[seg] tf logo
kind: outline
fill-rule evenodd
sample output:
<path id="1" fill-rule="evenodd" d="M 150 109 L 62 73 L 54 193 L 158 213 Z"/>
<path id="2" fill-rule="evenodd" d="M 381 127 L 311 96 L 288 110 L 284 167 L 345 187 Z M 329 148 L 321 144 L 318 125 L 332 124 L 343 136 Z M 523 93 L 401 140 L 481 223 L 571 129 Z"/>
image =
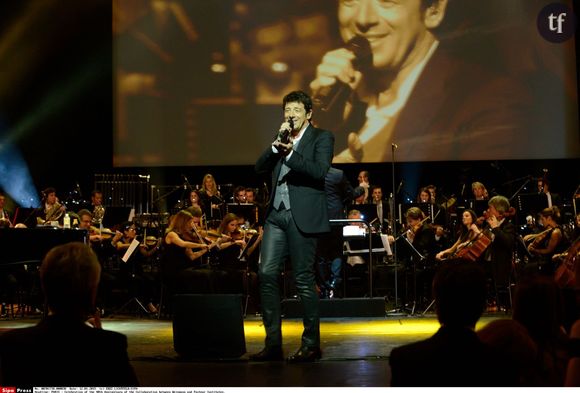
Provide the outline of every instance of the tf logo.
<path id="1" fill-rule="evenodd" d="M 552 3 L 545 6 L 540 12 L 537 19 L 537 28 L 542 37 L 548 41 L 554 43 L 561 43 L 568 40 L 574 35 L 576 28 L 576 17 L 570 8 L 564 4 L 556 3 Z"/>

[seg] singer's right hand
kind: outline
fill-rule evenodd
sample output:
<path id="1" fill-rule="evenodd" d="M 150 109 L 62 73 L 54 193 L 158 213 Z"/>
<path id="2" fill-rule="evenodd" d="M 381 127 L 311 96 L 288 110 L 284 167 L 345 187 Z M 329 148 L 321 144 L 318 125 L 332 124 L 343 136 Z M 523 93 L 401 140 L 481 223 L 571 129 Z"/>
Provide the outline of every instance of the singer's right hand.
<path id="1" fill-rule="evenodd" d="M 358 84 L 362 76 L 360 71 L 355 70 L 352 62 L 355 58 L 354 53 L 345 48 L 339 48 L 325 54 L 322 60 L 322 63 L 318 65 L 316 73 L 316 78 L 311 82 L 310 87 L 315 95 L 321 88 L 330 86 L 339 81 L 349 85 L 353 90 Z"/>

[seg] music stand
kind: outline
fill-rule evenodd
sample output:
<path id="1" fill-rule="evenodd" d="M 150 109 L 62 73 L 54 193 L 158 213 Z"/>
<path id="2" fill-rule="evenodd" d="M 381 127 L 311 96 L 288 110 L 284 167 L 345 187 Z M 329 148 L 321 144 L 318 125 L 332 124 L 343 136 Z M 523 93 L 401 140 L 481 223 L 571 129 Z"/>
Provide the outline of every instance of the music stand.
<path id="1" fill-rule="evenodd" d="M 426 257 L 420 253 L 408 239 L 405 232 L 397 237 L 395 240 L 395 244 L 400 238 L 405 243 L 412 252 L 411 259 L 412 263 L 413 285 L 413 297 L 412 306 L 410 314 L 414 316 L 417 301 L 416 296 L 417 298 L 417 270 L 416 272 L 417 263 L 426 259 Z M 412 257 L 415 256 L 419 258 L 419 261 Z M 431 305 L 427 306 L 430 307 Z M 408 292 L 408 290 L 405 291 Z"/>
<path id="2" fill-rule="evenodd" d="M 476 214 L 477 217 L 480 217 L 484 215 L 484 213 L 488 208 L 488 201 L 486 200 L 478 200 L 472 199 L 468 201 L 468 203 L 469 209 L 473 210 Z"/>
<path id="3" fill-rule="evenodd" d="M 543 210 L 543 209 L 548 207 L 548 199 L 546 194 L 542 193 L 535 193 L 531 194 L 519 194 L 517 197 L 518 210 L 522 215 L 524 217 L 528 215 L 535 215 Z"/>
<path id="4" fill-rule="evenodd" d="M 361 212 L 362 219 L 369 223 L 372 223 L 378 219 L 377 210 L 377 205 L 373 204 L 355 204 L 349 206 L 349 211 L 353 210 L 357 210 Z"/>
<path id="5" fill-rule="evenodd" d="M 366 230 L 370 232 L 370 224 L 366 220 L 358 219 L 330 219 L 329 222 L 330 226 L 337 225 L 342 225 L 340 226 L 358 224 L 363 225 Z M 369 266 L 369 297 L 373 299 L 372 269 L 373 265 L 372 260 L 373 251 L 372 244 L 372 236 L 368 236 L 368 244 Z M 354 236 L 348 236 L 349 234 L 347 232 L 347 236 L 344 236 L 344 229 L 343 232 L 344 240 L 346 241 L 353 238 L 359 238 L 362 231 Z"/>

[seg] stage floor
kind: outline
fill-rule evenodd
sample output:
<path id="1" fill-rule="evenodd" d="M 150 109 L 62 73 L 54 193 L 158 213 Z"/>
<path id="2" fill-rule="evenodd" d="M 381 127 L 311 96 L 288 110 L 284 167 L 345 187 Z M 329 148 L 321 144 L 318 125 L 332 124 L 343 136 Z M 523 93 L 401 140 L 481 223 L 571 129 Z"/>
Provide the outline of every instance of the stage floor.
<path id="1" fill-rule="evenodd" d="M 264 330 L 259 316 L 247 316 L 244 321 L 244 330 L 247 353 L 240 358 L 193 361 L 181 360 L 173 348 L 172 321 L 143 318 L 117 317 L 103 319 L 103 328 L 128 335 L 129 356 L 142 386 L 149 387 L 294 387 L 298 386 L 315 387 L 382 387 L 390 385 L 389 354 L 394 347 L 426 338 L 440 328 L 434 313 L 428 313 L 424 316 L 403 314 L 376 318 L 323 318 L 321 322 L 321 335 L 323 358 L 315 364 L 288 364 L 284 362 L 256 363 L 248 361 L 248 355 L 263 349 Z M 299 347 L 302 327 L 301 319 L 284 319 L 283 324 L 284 350 L 286 355 L 290 355 Z M 0 333 L 9 329 L 27 326 L 38 322 L 37 318 L 26 317 L 0 321 Z M 477 325 L 478 329 L 493 319 L 510 317 L 504 313 L 486 314 Z"/>

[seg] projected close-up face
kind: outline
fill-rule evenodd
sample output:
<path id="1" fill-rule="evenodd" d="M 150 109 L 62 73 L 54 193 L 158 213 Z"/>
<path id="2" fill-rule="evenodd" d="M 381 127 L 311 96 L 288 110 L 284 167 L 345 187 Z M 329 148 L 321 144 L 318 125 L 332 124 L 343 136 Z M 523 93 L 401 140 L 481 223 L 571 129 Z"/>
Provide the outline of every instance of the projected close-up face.
<path id="1" fill-rule="evenodd" d="M 113 41 L 115 76 L 113 165 L 121 167 L 231 165 L 253 165 L 264 147 L 272 143 L 280 124 L 279 103 L 288 92 L 302 89 L 313 98 L 314 106 L 310 115 L 314 126 L 331 131 L 335 136 L 334 163 L 385 163 L 395 159 L 401 162 L 545 159 L 566 159 L 580 156 L 575 52 L 573 39 L 555 45 L 538 34 L 537 17 L 550 0 L 491 0 L 483 3 L 476 0 L 338 0 L 265 2 L 257 0 L 174 0 L 171 7 L 158 7 L 154 1 L 115 2 Z M 371 54 L 349 44 L 355 35 L 368 41 Z M 365 66 L 367 55 L 373 67 Z M 333 102 L 327 109 L 322 103 Z"/>
<path id="2" fill-rule="evenodd" d="M 369 40 L 373 54 L 373 64 L 375 68 L 390 70 L 402 68 L 407 62 L 413 62 L 415 50 L 425 50 L 424 43 L 428 23 L 426 13 L 422 5 L 424 0 L 395 1 L 391 0 L 339 0 L 338 18 L 341 36 L 345 43 L 357 35 L 365 37 Z"/>

